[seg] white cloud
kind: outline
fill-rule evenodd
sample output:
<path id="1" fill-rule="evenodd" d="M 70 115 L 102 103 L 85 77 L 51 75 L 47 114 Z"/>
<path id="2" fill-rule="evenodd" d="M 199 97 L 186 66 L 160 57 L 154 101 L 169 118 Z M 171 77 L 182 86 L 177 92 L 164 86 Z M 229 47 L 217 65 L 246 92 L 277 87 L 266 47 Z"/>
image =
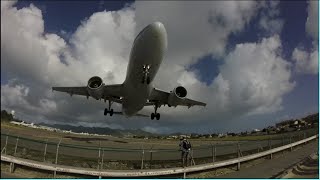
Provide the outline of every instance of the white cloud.
<path id="1" fill-rule="evenodd" d="M 225 48 L 229 35 L 243 30 L 245 26 L 257 13 L 261 5 L 253 1 L 235 1 L 193 2 L 189 1 L 181 2 L 171 2 L 138 1 L 133 4 L 133 8 L 129 7 L 116 11 L 108 12 L 104 11 L 95 13 L 82 23 L 70 37 L 69 45 L 58 35 L 44 32 L 44 24 L 41 11 L 33 5 L 19 10 L 1 2 L 1 71 L 10 79 L 19 78 L 19 85 L 3 85 L 1 89 L 7 89 L 0 95 L 5 98 L 1 102 L 1 107 L 18 107 L 25 115 L 36 116 L 38 121 L 45 121 L 75 124 L 106 124 L 111 127 L 136 128 L 144 127 L 150 131 L 175 131 L 180 128 L 194 127 L 198 124 L 208 123 L 210 125 L 218 121 L 236 118 L 244 115 L 269 113 L 281 110 L 282 96 L 290 91 L 293 87 L 294 83 L 289 82 L 290 74 L 289 64 L 281 58 L 281 43 L 278 37 L 274 36 L 257 43 L 245 43 L 237 45 L 235 50 L 226 55 Z M 207 108 L 194 107 L 187 110 L 183 108 L 162 108 L 158 111 L 162 114 L 161 121 L 152 121 L 148 119 L 113 117 L 103 117 L 103 109 L 106 105 L 102 102 L 77 96 L 69 99 L 67 94 L 50 92 L 51 86 L 75 86 L 86 85 L 86 81 L 92 76 L 97 75 L 102 77 L 107 84 L 123 82 L 133 39 L 143 27 L 154 21 L 160 21 L 164 23 L 168 33 L 168 50 L 155 80 L 155 84 L 159 89 L 170 90 L 181 84 L 187 88 L 189 98 L 207 102 Z M 220 67 L 220 73 L 209 86 L 199 81 L 195 72 L 185 70 L 191 65 L 196 62 L 198 58 L 208 54 L 225 58 L 225 64 Z M 145 108 L 144 112 L 151 112 L 153 108 Z M 119 110 L 120 105 L 113 105 L 114 109 Z"/>
<path id="2" fill-rule="evenodd" d="M 77 29 L 72 37 L 71 42 L 74 46 L 73 52 L 76 59 L 84 63 L 88 70 L 94 70 L 95 74 L 91 74 L 91 76 L 96 75 L 100 76 L 109 83 L 121 83 L 125 80 L 126 68 L 130 51 L 134 37 L 135 24 L 134 17 L 134 11 L 130 8 L 126 8 L 119 11 L 108 12 L 104 11 L 95 13 Z M 85 78 L 88 79 L 90 75 Z"/>
<path id="3" fill-rule="evenodd" d="M 297 72 L 308 74 L 317 74 L 318 72 L 318 51 L 316 50 L 309 54 L 307 51 L 302 50 L 298 48 L 295 48 L 292 54 L 292 58 L 295 62 L 296 66 L 295 67 Z"/>
<path id="4" fill-rule="evenodd" d="M 319 27 L 318 20 L 318 1 L 309 0 L 308 5 L 308 15 L 306 23 L 306 30 L 307 34 L 311 37 L 313 41 L 311 50 L 304 50 L 303 51 L 304 47 L 297 47 L 293 50 L 292 54 L 292 58 L 295 62 L 295 70 L 300 73 L 307 74 L 318 74 L 318 43 L 318 25 Z"/>
<path id="5" fill-rule="evenodd" d="M 169 59 L 165 62 L 184 66 L 195 62 L 197 59 L 205 54 L 213 54 L 216 56 L 223 56 L 228 36 L 232 33 L 240 32 L 255 14 L 258 8 L 257 2 L 251 1 L 218 1 L 214 2 L 204 1 L 199 2 L 187 1 L 170 1 L 170 3 L 157 1 L 138 1 L 134 4 L 137 24 L 137 29 L 141 29 L 148 24 L 154 21 L 160 21 L 165 25 L 168 35 L 168 51 L 166 55 Z"/>
<path id="6" fill-rule="evenodd" d="M 40 99 L 40 106 L 42 109 L 43 110 L 46 112 L 55 112 L 57 108 L 57 106 L 55 102 L 51 100 L 45 99 Z"/>
<path id="7" fill-rule="evenodd" d="M 270 32 L 271 34 L 280 33 L 283 27 L 284 21 L 281 19 L 271 19 L 265 16 L 261 18 L 259 24 L 262 28 Z"/>
<path id="8" fill-rule="evenodd" d="M 214 82 L 213 86 L 222 82 L 224 83 L 225 90 L 221 91 L 225 97 L 228 92 L 229 106 L 230 110 L 247 108 L 244 112 L 253 114 L 260 113 L 268 113 L 278 111 L 281 109 L 282 96 L 292 90 L 295 85 L 289 81 L 291 73 L 290 70 L 290 64 L 284 60 L 279 52 L 281 49 L 281 43 L 278 36 L 274 36 L 266 39 L 263 39 L 261 43 L 252 43 L 238 44 L 235 50 L 226 56 L 225 64 L 220 67 L 221 80 Z"/>
<path id="9" fill-rule="evenodd" d="M 40 115 L 45 115 L 48 113 L 55 113 L 56 111 L 56 104 L 54 101 L 47 99 L 41 99 L 34 104 L 28 99 L 30 94 L 30 88 L 22 84 L 20 84 L 14 81 L 10 81 L 8 84 L 2 85 L 1 86 L 1 108 L 10 109 L 14 109 L 18 110 L 19 113 L 28 113 L 32 112 L 37 114 Z"/>
<path id="10" fill-rule="evenodd" d="M 1 107 L 8 106 L 14 106 L 16 105 L 25 106 L 29 105 L 25 98 L 28 94 L 29 92 L 29 88 L 24 86 L 25 85 L 18 85 L 12 86 L 8 84 L 1 86 Z"/>
<path id="11" fill-rule="evenodd" d="M 280 1 L 264 1 L 260 2 L 260 4 L 263 8 L 261 11 L 261 17 L 259 21 L 259 25 L 261 29 L 262 29 L 266 32 L 273 35 L 274 34 L 279 34 L 282 30 L 284 24 L 284 20 L 279 17 L 280 15 L 280 6 L 279 8 Z"/>
<path id="12" fill-rule="evenodd" d="M 2 12 L 12 7 L 12 5 L 16 3 L 18 1 L 14 0 L 11 0 L 13 1 L 1 1 L 1 12 Z"/>
<path id="13" fill-rule="evenodd" d="M 307 8 L 308 13 L 308 17 L 306 23 L 306 31 L 312 38 L 317 39 L 318 39 L 318 30 L 319 26 L 318 13 L 319 12 L 318 5 L 319 2 L 315 0 L 310 0 L 308 4 L 308 10 Z"/>

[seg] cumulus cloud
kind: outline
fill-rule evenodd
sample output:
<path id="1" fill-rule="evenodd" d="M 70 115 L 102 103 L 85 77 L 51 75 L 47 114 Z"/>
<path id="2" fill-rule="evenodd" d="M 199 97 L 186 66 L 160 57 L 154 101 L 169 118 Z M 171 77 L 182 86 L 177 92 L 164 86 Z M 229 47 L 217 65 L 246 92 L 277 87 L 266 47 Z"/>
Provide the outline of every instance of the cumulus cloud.
<path id="1" fill-rule="evenodd" d="M 318 5 L 319 2 L 318 1 L 310 0 L 308 3 L 308 7 L 307 12 L 308 10 L 308 15 L 306 23 L 306 31 L 312 38 L 317 39 L 318 39 L 318 30 L 319 26 L 318 13 L 319 12 Z"/>
<path id="2" fill-rule="evenodd" d="M 169 48 L 166 56 L 171 58 L 166 62 L 173 62 L 176 64 L 184 66 L 192 63 L 205 54 L 213 54 L 216 56 L 223 56 L 228 36 L 232 33 L 240 32 L 256 13 L 258 9 L 258 4 L 253 1 L 244 1 L 240 2 L 236 1 L 218 1 L 214 2 L 204 1 L 199 2 L 185 1 L 186 2 L 178 1 L 165 2 L 157 1 L 137 1 L 134 5 L 138 30 L 139 29 L 154 21 L 160 21 L 165 25 L 168 35 Z"/>
<path id="3" fill-rule="evenodd" d="M 309 74 L 318 74 L 318 25 L 319 27 L 318 20 L 318 1 L 309 0 L 308 5 L 308 9 L 307 7 L 308 15 L 305 28 L 307 33 L 312 39 L 312 48 L 306 51 L 304 47 L 297 47 L 293 50 L 292 55 L 292 59 L 294 60 L 295 64 L 295 69 L 298 73 Z"/>
<path id="4" fill-rule="evenodd" d="M 260 3 L 263 8 L 263 9 L 261 12 L 259 23 L 260 28 L 264 30 L 267 34 L 278 34 L 280 33 L 282 29 L 284 24 L 284 20 L 280 18 L 280 6 L 279 8 L 280 1 L 263 1 Z"/>
<path id="5" fill-rule="evenodd" d="M 282 96 L 292 90 L 295 84 L 289 81 L 291 75 L 290 64 L 281 57 L 281 43 L 278 36 L 274 36 L 272 37 L 263 39 L 260 43 L 250 43 L 238 44 L 233 52 L 232 52 L 226 57 L 225 64 L 220 67 L 220 73 L 222 80 L 218 83 L 227 83 L 223 86 L 228 87 L 229 96 L 230 110 L 247 108 L 244 112 L 251 114 L 255 114 L 275 112 L 281 110 Z"/>
<path id="6" fill-rule="evenodd" d="M 1 86 L 1 107 L 8 106 L 13 106 L 19 104 L 17 105 L 27 106 L 28 104 L 28 103 L 25 99 L 29 92 L 29 88 L 24 86 L 25 85 L 18 85 L 12 86 L 8 84 Z"/>
<path id="7" fill-rule="evenodd" d="M 209 125 L 227 119 L 234 119 L 239 116 L 269 113 L 281 110 L 282 106 L 282 96 L 287 93 L 294 87 L 294 83 L 289 81 L 291 72 L 288 64 L 281 56 L 281 41 L 276 35 L 256 43 L 246 43 L 238 44 L 232 52 L 226 54 L 225 50 L 229 34 L 241 32 L 250 21 L 257 13 L 261 5 L 253 1 L 247 1 L 183 2 L 160 2 L 138 1 L 130 6 L 117 11 L 104 11 L 94 13 L 81 24 L 66 40 L 56 34 L 49 34 L 44 31 L 44 23 L 41 10 L 33 5 L 20 9 L 12 7 L 13 3 L 1 3 L 1 73 L 10 79 L 19 79 L 18 83 L 1 85 L 1 108 L 7 108 L 18 109 L 24 116 L 38 121 L 66 123 L 78 125 L 83 124 L 89 126 L 93 124 L 103 126 L 121 128 L 143 128 L 148 131 L 159 132 L 164 132 L 184 130 L 205 123 Z M 107 84 L 122 83 L 125 77 L 128 60 L 133 40 L 142 28 L 153 21 L 160 21 L 164 23 L 168 33 L 168 50 L 155 80 L 155 86 L 168 91 L 179 85 L 187 87 L 189 98 L 207 102 L 207 108 L 194 107 L 189 109 L 164 107 L 159 110 L 162 115 L 161 121 L 152 121 L 148 119 L 116 117 L 106 119 L 103 115 L 104 102 L 77 96 L 70 99 L 66 99 L 67 94 L 57 93 L 52 94 L 50 90 L 52 86 L 83 86 L 90 77 L 98 74 Z M 196 72 L 186 70 L 190 65 L 197 62 L 199 58 L 208 55 L 225 58 L 225 63 L 219 67 L 219 74 L 209 86 L 199 80 Z M 150 113 L 153 108 L 147 107 L 141 112 Z M 114 110 L 120 110 L 121 106 L 114 104 Z"/>
<path id="8" fill-rule="evenodd" d="M 318 51 L 316 50 L 309 54 L 307 51 L 302 50 L 298 48 L 295 48 L 292 54 L 292 59 L 295 61 L 296 65 L 295 67 L 297 72 L 308 74 L 317 74 L 318 72 Z"/>
<path id="9" fill-rule="evenodd" d="M 22 84 L 20 84 L 14 81 L 10 81 L 9 83 L 5 85 L 1 85 L 1 107 L 7 109 L 15 109 L 17 113 L 22 113 L 33 112 L 41 116 L 45 116 L 48 113 L 55 113 L 57 108 L 56 107 L 56 103 L 53 101 L 48 99 L 44 99 L 40 98 L 36 105 L 33 104 L 28 101 L 28 97 L 30 92 L 30 88 Z"/>

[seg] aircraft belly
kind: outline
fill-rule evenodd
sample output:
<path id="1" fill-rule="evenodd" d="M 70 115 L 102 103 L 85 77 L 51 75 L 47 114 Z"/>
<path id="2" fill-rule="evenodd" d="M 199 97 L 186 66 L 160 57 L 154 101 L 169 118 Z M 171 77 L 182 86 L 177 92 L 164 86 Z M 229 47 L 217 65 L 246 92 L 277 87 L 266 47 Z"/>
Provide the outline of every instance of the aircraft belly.
<path id="1" fill-rule="evenodd" d="M 123 104 L 123 111 L 125 115 L 130 116 L 134 115 L 135 114 L 143 108 L 147 99 L 140 96 L 131 96 L 127 97 L 125 102 Z"/>
<path id="2" fill-rule="evenodd" d="M 130 86 L 127 86 L 128 91 L 123 101 L 123 108 L 124 114 L 130 116 L 135 114 L 142 109 L 147 101 L 147 99 L 149 96 L 151 88 L 151 86 L 132 86 L 135 84 L 131 83 Z"/>

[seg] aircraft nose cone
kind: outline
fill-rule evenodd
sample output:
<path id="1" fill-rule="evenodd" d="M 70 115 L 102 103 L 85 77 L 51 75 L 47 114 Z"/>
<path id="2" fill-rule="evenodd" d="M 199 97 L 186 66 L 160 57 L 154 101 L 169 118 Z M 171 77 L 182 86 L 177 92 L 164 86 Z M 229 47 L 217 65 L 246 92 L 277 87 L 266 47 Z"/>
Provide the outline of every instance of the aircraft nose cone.
<path id="1" fill-rule="evenodd" d="M 164 27 L 164 25 L 160 22 L 154 22 L 153 24 L 152 22 L 152 27 L 156 29 L 163 29 Z"/>
<path id="2" fill-rule="evenodd" d="M 164 26 L 161 22 L 157 21 L 157 22 L 152 23 L 150 26 L 155 36 L 159 38 L 160 40 L 160 42 L 163 46 L 165 50 L 167 46 L 167 34 L 166 30 Z"/>
<path id="3" fill-rule="evenodd" d="M 164 25 L 160 22 L 155 22 L 151 24 L 151 29 L 152 27 L 153 31 L 155 31 L 160 34 L 164 34 L 165 33 L 166 35 L 166 31 Z"/>

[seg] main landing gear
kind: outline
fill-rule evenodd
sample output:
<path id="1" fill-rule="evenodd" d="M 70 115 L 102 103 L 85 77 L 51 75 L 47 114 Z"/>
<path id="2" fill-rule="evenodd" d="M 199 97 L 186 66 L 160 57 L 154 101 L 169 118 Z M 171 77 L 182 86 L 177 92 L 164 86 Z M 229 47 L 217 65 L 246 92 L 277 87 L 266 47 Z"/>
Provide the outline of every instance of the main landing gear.
<path id="1" fill-rule="evenodd" d="M 149 84 L 150 83 L 150 79 L 149 75 L 150 65 L 143 65 L 143 71 L 142 84 L 146 83 Z"/>
<path id="2" fill-rule="evenodd" d="M 154 108 L 155 112 L 156 113 L 151 113 L 151 119 L 152 121 L 155 117 L 157 121 L 158 120 L 160 119 L 160 115 L 161 114 L 157 113 L 158 106 L 156 104 Z"/>
<path id="3" fill-rule="evenodd" d="M 109 113 L 111 117 L 113 114 L 113 109 L 111 109 L 111 106 L 113 102 L 112 103 L 109 99 L 109 108 L 107 108 L 109 109 L 105 108 L 104 113 L 105 116 Z"/>

